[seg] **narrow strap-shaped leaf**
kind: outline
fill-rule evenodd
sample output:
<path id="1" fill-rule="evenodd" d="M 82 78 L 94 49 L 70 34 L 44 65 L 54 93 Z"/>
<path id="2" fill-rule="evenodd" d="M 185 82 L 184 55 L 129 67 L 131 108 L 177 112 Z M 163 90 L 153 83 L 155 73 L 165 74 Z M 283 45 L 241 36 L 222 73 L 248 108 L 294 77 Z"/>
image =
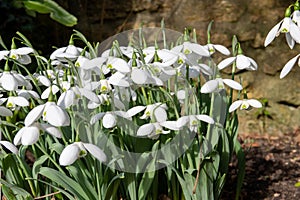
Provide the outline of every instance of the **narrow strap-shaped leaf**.
<path id="1" fill-rule="evenodd" d="M 240 141 L 236 141 L 234 146 L 236 154 L 237 154 L 238 162 L 238 170 L 237 183 L 236 194 L 235 199 L 238 200 L 239 198 L 240 192 L 241 194 L 241 189 L 242 187 L 245 174 L 245 154 L 239 142 Z"/>
<path id="2" fill-rule="evenodd" d="M 48 178 L 59 185 L 63 187 L 70 192 L 79 199 L 90 199 L 89 197 L 83 189 L 81 185 L 79 183 L 72 179 L 67 176 L 67 175 L 53 169 L 46 167 L 42 167 L 40 170 L 39 174 L 40 174 Z"/>

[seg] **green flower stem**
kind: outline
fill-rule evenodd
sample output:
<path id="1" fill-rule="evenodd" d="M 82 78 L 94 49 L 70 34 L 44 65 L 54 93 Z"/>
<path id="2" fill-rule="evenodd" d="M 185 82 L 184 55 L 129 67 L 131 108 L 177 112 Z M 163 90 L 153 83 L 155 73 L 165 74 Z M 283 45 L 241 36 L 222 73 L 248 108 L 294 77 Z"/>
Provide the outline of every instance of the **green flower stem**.
<path id="1" fill-rule="evenodd" d="M 48 155 L 47 156 L 49 159 L 56 167 L 60 172 L 65 173 L 63 169 L 61 167 L 57 162 L 57 161 L 54 160 L 47 152 L 44 148 L 45 147 L 43 147 L 37 143 L 34 144 L 41 150 L 44 155 Z"/>

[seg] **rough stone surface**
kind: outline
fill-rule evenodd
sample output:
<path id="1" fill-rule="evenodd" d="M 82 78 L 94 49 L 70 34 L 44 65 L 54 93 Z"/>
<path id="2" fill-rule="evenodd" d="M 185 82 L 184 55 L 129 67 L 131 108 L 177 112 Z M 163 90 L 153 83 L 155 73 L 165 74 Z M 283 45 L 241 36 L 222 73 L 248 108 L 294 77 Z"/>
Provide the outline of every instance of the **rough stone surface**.
<path id="1" fill-rule="evenodd" d="M 285 10 L 294 0 L 217 0 L 131 0 L 127 1 L 121 0 L 71 0 L 65 1 L 59 0 L 70 12 L 75 14 L 79 18 L 79 23 L 74 28 L 85 34 L 87 38 L 93 41 L 101 41 L 107 37 L 128 29 L 137 28 L 142 24 L 145 26 L 160 26 L 161 19 L 164 18 L 167 27 L 174 30 L 181 31 L 186 27 L 191 27 L 196 28 L 200 44 L 206 44 L 206 28 L 210 21 L 214 20 L 212 31 L 212 42 L 224 45 L 230 47 L 231 43 L 231 39 L 233 35 L 237 36 L 246 55 L 255 59 L 259 66 L 258 72 L 244 72 L 239 74 L 242 78 L 249 93 L 249 97 L 258 98 L 268 98 L 270 107 L 268 109 L 273 119 L 266 119 L 266 128 L 262 131 L 262 119 L 257 120 L 255 110 L 248 112 L 241 112 L 240 121 L 241 121 L 240 132 L 259 132 L 263 131 L 272 134 L 278 132 L 283 132 L 294 127 L 300 126 L 300 82 L 298 81 L 300 70 L 296 66 L 289 75 L 281 81 L 279 78 L 279 73 L 285 63 L 299 52 L 300 48 L 298 47 L 291 51 L 285 42 L 284 35 L 280 35 L 271 45 L 266 48 L 263 47 L 264 40 L 269 30 L 283 18 Z M 65 44 L 67 40 L 63 38 Z"/>

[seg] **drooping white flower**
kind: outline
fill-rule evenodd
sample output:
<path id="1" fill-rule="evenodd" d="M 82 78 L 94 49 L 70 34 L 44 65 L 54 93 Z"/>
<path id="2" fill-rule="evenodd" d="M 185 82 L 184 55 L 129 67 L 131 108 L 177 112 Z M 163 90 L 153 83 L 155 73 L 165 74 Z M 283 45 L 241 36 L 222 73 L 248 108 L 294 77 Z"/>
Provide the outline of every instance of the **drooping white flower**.
<path id="1" fill-rule="evenodd" d="M 290 17 L 291 16 L 287 16 L 277 24 L 271 29 L 266 37 L 264 44 L 265 47 L 269 45 L 275 38 L 276 37 L 278 37 L 280 33 L 285 33 L 286 40 L 290 48 L 293 49 L 295 42 L 298 43 L 300 43 L 300 29 Z"/>
<path id="2" fill-rule="evenodd" d="M 102 119 L 103 128 L 104 127 L 108 129 L 115 127 L 117 124 L 117 117 L 129 118 L 126 112 L 122 111 L 110 111 L 108 112 L 102 112 L 95 115 L 91 118 L 90 123 L 93 124 L 94 124 L 101 119 Z"/>
<path id="3" fill-rule="evenodd" d="M 153 139 L 157 139 L 158 138 L 160 134 L 166 134 L 170 133 L 170 130 L 167 131 L 163 129 L 162 125 L 158 122 L 154 122 L 156 123 L 151 123 L 145 124 L 139 127 L 139 129 L 137 131 L 137 136 L 142 137 L 146 136 Z"/>
<path id="4" fill-rule="evenodd" d="M 238 108 L 240 107 L 240 110 L 250 110 L 252 107 L 257 108 L 261 108 L 262 106 L 261 102 L 255 99 L 244 99 L 242 100 L 238 100 L 232 103 L 229 108 L 229 112 L 233 112 L 234 111 Z"/>
<path id="5" fill-rule="evenodd" d="M 107 158 L 104 152 L 97 146 L 93 144 L 80 142 L 76 142 L 74 143 L 69 145 L 65 147 L 61 154 L 59 158 L 59 164 L 63 166 L 66 166 L 71 165 L 79 158 L 83 157 L 87 155 L 87 152 L 91 153 L 93 156 L 101 162 L 106 162 Z"/>
<path id="6" fill-rule="evenodd" d="M 0 141 L 0 145 L 2 145 L 7 149 L 13 153 L 16 154 L 18 153 L 18 151 L 17 147 L 10 142 L 6 141 Z"/>
<path id="7" fill-rule="evenodd" d="M 30 145 L 35 144 L 38 140 L 40 135 L 40 131 L 46 132 L 50 134 L 55 137 L 60 138 L 62 137 L 62 135 L 61 131 L 57 128 L 48 124 L 45 124 L 35 123 L 29 126 L 26 126 L 20 129 L 17 133 L 14 138 L 14 144 L 17 145 L 21 145 L 19 144 L 26 145 Z"/>
<path id="8" fill-rule="evenodd" d="M 75 61 L 80 55 L 83 50 L 82 48 L 74 46 L 73 44 L 70 44 L 66 47 L 62 47 L 57 49 L 50 55 L 50 59 L 53 60 L 57 60 L 61 62 L 67 62 L 68 60 Z"/>
<path id="9" fill-rule="evenodd" d="M 131 70 L 131 68 L 126 61 L 120 58 L 114 57 L 108 57 L 108 58 L 106 63 L 107 64 L 102 66 L 102 70 L 105 71 L 109 70 L 111 71 L 113 69 L 125 74 L 130 72 Z"/>
<path id="10" fill-rule="evenodd" d="M 27 127 L 31 125 L 41 117 L 42 117 L 43 120 L 47 122 L 53 126 L 59 127 L 62 126 L 68 126 L 70 123 L 70 118 L 67 112 L 53 102 L 47 102 L 47 103 L 40 105 L 39 105 L 31 110 L 27 115 L 24 121 L 25 125 Z"/>
<path id="11" fill-rule="evenodd" d="M 207 49 L 199 44 L 189 42 L 185 42 L 181 45 L 176 46 L 170 50 L 177 53 L 181 53 L 180 52 L 185 54 L 189 54 L 194 53 L 201 56 L 209 57 L 210 55 L 208 49 Z"/>
<path id="12" fill-rule="evenodd" d="M 28 100 L 31 98 L 38 99 L 40 99 L 40 98 L 39 94 L 35 91 L 34 90 L 30 90 L 20 89 L 22 90 L 17 90 L 18 97 L 19 96 L 23 97 Z"/>
<path id="13" fill-rule="evenodd" d="M 131 108 L 127 111 L 127 115 L 131 117 L 139 113 L 144 110 L 145 110 L 143 115 L 139 118 L 142 119 L 147 119 L 149 118 L 157 122 L 163 122 L 167 120 L 167 114 L 166 109 L 167 111 L 167 106 L 166 104 L 158 103 L 154 103 L 156 104 L 152 104 L 145 106 L 136 106 Z"/>
<path id="14" fill-rule="evenodd" d="M 198 127 L 200 126 L 200 121 L 202 121 L 210 124 L 214 124 L 214 120 L 210 116 L 203 114 L 199 114 L 201 115 L 193 115 L 183 116 L 178 119 L 176 123 L 177 128 L 181 128 L 185 126 L 187 126 L 191 131 L 196 132 Z"/>
<path id="15" fill-rule="evenodd" d="M 280 75 L 280 79 L 284 78 L 291 70 L 296 63 L 298 59 L 298 66 L 300 66 L 300 59 L 299 61 L 300 54 L 298 54 L 287 62 L 281 71 Z"/>
<path id="16" fill-rule="evenodd" d="M 27 99 L 21 96 L 10 96 L 6 98 L 1 98 L 0 100 L 1 104 L 4 102 L 6 102 L 6 107 L 12 110 L 15 110 L 17 107 L 18 106 L 22 107 L 29 106 L 29 103 Z"/>
<path id="17" fill-rule="evenodd" d="M 241 84 L 233 80 L 229 79 L 215 78 L 217 79 L 207 81 L 201 88 L 201 93 L 207 93 L 218 92 L 223 89 L 224 89 L 224 84 L 232 88 L 233 89 L 238 90 L 242 90 L 243 88 Z"/>
<path id="18" fill-rule="evenodd" d="M 226 56 L 230 55 L 230 51 L 226 47 L 222 45 L 214 44 L 208 43 L 210 44 L 205 45 L 204 48 L 205 48 L 209 51 L 210 55 L 214 54 L 217 51 L 224 55 L 228 55 Z"/>
<path id="19" fill-rule="evenodd" d="M 143 69 L 133 68 L 132 72 L 131 73 L 131 80 L 136 84 L 140 85 L 149 84 L 153 84 L 159 86 L 163 86 L 163 81 L 157 77 L 151 74 L 147 69 Z"/>
<path id="20" fill-rule="evenodd" d="M 29 54 L 34 52 L 34 50 L 32 48 L 28 47 L 20 47 L 22 48 L 12 49 L 10 51 L 6 50 L 0 51 L 0 60 L 6 59 L 6 57 L 8 57 L 14 59 L 23 64 L 26 65 L 31 63 L 31 59 L 29 55 Z"/>
<path id="21" fill-rule="evenodd" d="M 11 91 L 15 91 L 19 88 L 18 87 L 28 86 L 28 83 L 24 76 L 16 72 L 12 71 L 5 71 L 0 74 L 0 86 L 6 90 Z"/>
<path id="22" fill-rule="evenodd" d="M 221 70 L 233 63 L 235 60 L 236 64 L 236 67 L 241 70 L 243 69 L 250 70 L 257 70 L 258 66 L 256 62 L 253 59 L 242 54 L 240 54 L 234 57 L 230 57 L 225 59 L 218 64 L 219 71 L 220 70 Z"/>

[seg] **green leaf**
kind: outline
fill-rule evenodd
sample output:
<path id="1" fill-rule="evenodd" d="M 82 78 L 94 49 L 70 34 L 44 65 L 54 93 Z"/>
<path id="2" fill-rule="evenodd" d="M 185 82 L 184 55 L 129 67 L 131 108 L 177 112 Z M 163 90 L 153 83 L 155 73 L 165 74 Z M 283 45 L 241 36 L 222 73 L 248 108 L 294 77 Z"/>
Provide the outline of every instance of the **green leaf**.
<path id="1" fill-rule="evenodd" d="M 86 193 L 86 192 L 79 183 L 69 177 L 61 172 L 55 170 L 47 167 L 42 167 L 40 170 L 39 174 L 40 174 L 46 177 L 52 181 L 63 187 L 70 192 L 79 199 L 89 199 L 89 197 Z"/>
<path id="2" fill-rule="evenodd" d="M 73 26 L 77 24 L 77 18 L 68 12 L 54 1 L 50 0 L 42 0 L 36 1 L 31 0 L 27 1 L 24 1 L 24 5 L 26 9 L 35 11 L 42 14 L 50 14 L 50 17 L 54 20 L 66 26 Z"/>
<path id="3" fill-rule="evenodd" d="M 239 198 L 239 197 L 243 183 L 244 178 L 245 174 L 245 154 L 238 140 L 237 140 L 235 144 L 235 151 L 237 155 L 238 161 L 238 172 L 236 194 L 235 199 L 238 200 Z"/>
<path id="4" fill-rule="evenodd" d="M 2 190 L 5 197 L 10 200 L 16 200 L 16 196 L 15 195 L 11 189 L 5 185 L 2 185 L 2 189 L 4 190 Z"/>
<path id="5" fill-rule="evenodd" d="M 85 170 L 83 169 L 80 170 L 79 167 L 71 166 L 67 167 L 67 168 L 70 173 L 81 186 L 86 192 L 89 197 L 89 199 L 97 199 L 97 197 L 96 188 L 92 186 L 90 179 L 86 176 L 82 170 Z"/>
<path id="6" fill-rule="evenodd" d="M 7 182 L 2 179 L 0 179 L 1 187 L 2 187 L 4 196 L 6 196 L 7 199 L 11 200 L 18 199 L 33 200 L 33 198 L 28 192 L 21 188 L 15 185 L 11 184 Z"/>

